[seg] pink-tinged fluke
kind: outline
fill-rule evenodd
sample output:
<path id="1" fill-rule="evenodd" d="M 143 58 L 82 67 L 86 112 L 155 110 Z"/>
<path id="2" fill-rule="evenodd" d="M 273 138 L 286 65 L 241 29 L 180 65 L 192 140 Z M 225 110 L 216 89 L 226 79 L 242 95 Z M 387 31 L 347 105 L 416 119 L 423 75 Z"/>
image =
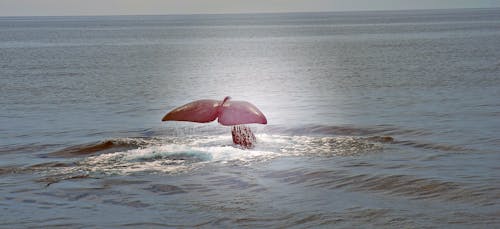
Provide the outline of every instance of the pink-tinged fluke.
<path id="1" fill-rule="evenodd" d="M 166 114 L 162 119 L 162 121 L 188 121 L 192 122 L 205 123 L 213 121 L 218 118 L 218 122 L 222 125 L 229 126 L 233 126 L 232 131 L 233 142 L 246 148 L 252 148 L 256 140 L 249 127 L 239 125 L 254 123 L 263 124 L 267 124 L 267 120 L 263 113 L 254 105 L 245 101 L 230 101 L 230 97 L 228 96 L 221 101 L 213 100 L 199 100 L 186 104 L 175 109 Z"/>

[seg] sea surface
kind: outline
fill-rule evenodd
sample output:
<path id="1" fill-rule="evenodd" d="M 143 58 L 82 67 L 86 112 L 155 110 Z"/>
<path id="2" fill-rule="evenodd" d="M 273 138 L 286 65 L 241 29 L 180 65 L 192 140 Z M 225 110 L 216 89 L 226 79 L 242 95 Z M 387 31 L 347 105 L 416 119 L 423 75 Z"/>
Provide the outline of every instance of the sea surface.
<path id="1" fill-rule="evenodd" d="M 225 228 L 243 227 L 282 228 L 499 228 L 500 222 L 500 9 L 401 11 L 206 15 L 59 17 L 0 17 L 0 228 L 153 228 L 176 227 Z M 226 96 L 253 103 L 267 116 L 268 125 L 250 124 L 257 138 L 256 148 L 244 149 L 232 143 L 230 128 L 217 123 L 161 122 L 161 118 L 171 109 L 198 99 L 222 99 Z"/>

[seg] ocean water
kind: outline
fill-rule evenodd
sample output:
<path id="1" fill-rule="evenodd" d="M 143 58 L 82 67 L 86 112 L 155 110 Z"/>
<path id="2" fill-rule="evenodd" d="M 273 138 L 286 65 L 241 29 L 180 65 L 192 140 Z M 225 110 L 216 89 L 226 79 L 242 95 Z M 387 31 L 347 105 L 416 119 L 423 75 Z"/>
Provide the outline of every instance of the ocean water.
<path id="1" fill-rule="evenodd" d="M 0 228 L 148 228 L 181 227 L 222 228 L 245 227 L 283 228 L 494 228 L 500 225 L 500 9 L 267 14 L 74 17 L 1 17 L 0 25 Z M 222 99 L 228 95 L 237 100 L 246 100 L 256 105 L 267 117 L 268 125 L 250 125 L 257 137 L 257 147 L 247 150 L 232 144 L 230 128 L 213 123 L 161 122 L 163 115 L 171 109 L 197 99 Z"/>

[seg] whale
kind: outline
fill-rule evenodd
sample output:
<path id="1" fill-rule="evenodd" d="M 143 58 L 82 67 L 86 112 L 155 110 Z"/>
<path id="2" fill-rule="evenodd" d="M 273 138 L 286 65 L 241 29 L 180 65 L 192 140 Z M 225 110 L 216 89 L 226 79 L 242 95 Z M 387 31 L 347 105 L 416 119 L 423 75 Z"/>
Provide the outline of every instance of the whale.
<path id="1" fill-rule="evenodd" d="M 267 124 L 267 119 L 263 113 L 254 105 L 245 101 L 233 101 L 230 96 L 226 96 L 223 100 L 204 99 L 191 102 L 176 108 L 167 113 L 162 119 L 162 121 L 184 121 L 202 123 L 206 123 L 214 121 L 217 119 L 218 123 L 225 126 L 231 126 L 232 139 L 235 144 L 240 145 L 245 148 L 253 148 L 256 142 L 256 139 L 251 129 L 244 124 Z"/>

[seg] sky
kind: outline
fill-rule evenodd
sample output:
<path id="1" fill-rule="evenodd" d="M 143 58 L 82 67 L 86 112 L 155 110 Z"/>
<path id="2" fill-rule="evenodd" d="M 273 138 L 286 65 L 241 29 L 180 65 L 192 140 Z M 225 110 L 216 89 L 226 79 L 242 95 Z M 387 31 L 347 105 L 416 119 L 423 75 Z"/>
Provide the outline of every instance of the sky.
<path id="1" fill-rule="evenodd" d="M 0 0 L 0 16 L 54 16 L 77 15 L 118 15 L 179 14 L 248 13 L 271 12 L 305 12 L 328 11 L 349 11 L 382 10 L 421 9 L 475 8 L 489 8 L 500 7 L 500 0 Z"/>

